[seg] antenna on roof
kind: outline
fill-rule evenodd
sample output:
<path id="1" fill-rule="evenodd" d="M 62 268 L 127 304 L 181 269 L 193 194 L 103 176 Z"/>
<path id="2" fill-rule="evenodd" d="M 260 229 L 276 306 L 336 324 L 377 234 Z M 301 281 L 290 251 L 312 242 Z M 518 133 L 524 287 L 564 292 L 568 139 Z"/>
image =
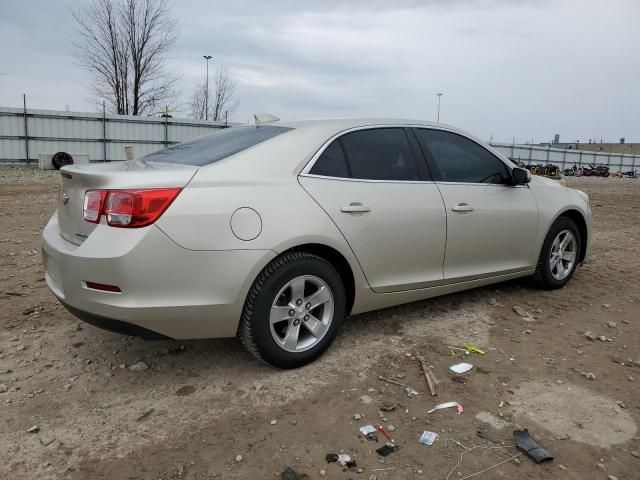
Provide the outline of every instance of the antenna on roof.
<path id="1" fill-rule="evenodd" d="M 254 113 L 254 117 L 256 126 L 263 124 L 275 122 L 279 121 L 281 119 L 278 117 L 270 114 L 264 113 Z"/>

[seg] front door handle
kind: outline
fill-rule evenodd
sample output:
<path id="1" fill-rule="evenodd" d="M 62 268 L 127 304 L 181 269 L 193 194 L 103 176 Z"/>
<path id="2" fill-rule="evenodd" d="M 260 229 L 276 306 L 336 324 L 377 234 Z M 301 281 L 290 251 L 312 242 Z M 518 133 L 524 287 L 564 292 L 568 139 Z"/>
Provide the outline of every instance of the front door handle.
<path id="1" fill-rule="evenodd" d="M 364 205 L 358 202 L 353 202 L 348 205 L 349 206 L 344 206 L 341 208 L 341 212 L 346 213 L 363 213 L 370 212 L 371 208 Z"/>
<path id="2" fill-rule="evenodd" d="M 457 212 L 469 212 L 474 211 L 474 208 L 470 205 L 466 203 L 461 203 L 452 207 L 452 211 Z"/>

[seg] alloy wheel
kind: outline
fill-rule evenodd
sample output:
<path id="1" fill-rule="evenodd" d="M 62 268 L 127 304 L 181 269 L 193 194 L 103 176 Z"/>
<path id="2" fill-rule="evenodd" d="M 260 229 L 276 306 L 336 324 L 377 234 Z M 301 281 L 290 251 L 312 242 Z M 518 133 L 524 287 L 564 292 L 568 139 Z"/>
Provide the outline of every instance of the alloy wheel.
<path id="1" fill-rule="evenodd" d="M 295 353 L 309 350 L 319 343 L 329 330 L 334 314 L 334 298 L 329 286 L 320 278 L 310 275 L 303 275 L 295 278 L 285 284 L 276 296 L 270 311 L 270 331 L 275 342 L 286 351 Z"/>
<path id="2" fill-rule="evenodd" d="M 571 272 L 575 263 L 577 255 L 577 242 L 573 233 L 569 230 L 563 230 L 555 238 L 551 248 L 549 262 L 551 275 L 558 281 L 564 280 Z"/>

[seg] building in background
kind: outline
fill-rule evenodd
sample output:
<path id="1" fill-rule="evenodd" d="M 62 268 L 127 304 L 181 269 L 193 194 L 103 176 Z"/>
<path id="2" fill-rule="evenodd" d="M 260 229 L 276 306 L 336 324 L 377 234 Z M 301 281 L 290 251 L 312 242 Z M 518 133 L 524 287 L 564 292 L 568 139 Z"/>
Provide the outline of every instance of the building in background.
<path id="1" fill-rule="evenodd" d="M 601 152 L 636 155 L 640 154 L 640 143 L 597 143 L 593 142 L 591 143 L 574 143 L 566 144 L 565 148 L 570 149 L 586 151 Z"/>
<path id="2" fill-rule="evenodd" d="M 543 142 L 539 144 L 541 146 L 573 150 L 593 152 L 613 153 L 617 154 L 640 155 L 640 143 L 628 143 L 623 136 L 618 143 L 612 143 L 598 142 L 590 140 L 586 142 L 575 141 L 577 142 L 563 143 L 559 142 L 559 134 L 556 134 L 552 142 Z"/>

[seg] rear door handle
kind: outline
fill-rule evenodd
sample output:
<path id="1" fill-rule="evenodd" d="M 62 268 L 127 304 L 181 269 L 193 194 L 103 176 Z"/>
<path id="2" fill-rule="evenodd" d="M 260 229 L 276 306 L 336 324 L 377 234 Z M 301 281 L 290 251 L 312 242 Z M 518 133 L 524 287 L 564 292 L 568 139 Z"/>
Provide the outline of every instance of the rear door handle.
<path id="1" fill-rule="evenodd" d="M 469 212 L 474 211 L 474 208 L 470 205 L 466 203 L 461 203 L 452 207 L 452 211 L 459 212 Z"/>
<path id="2" fill-rule="evenodd" d="M 348 205 L 349 206 L 344 206 L 341 208 L 341 212 L 346 213 L 363 213 L 370 212 L 371 208 L 362 204 L 358 202 L 353 202 Z"/>

